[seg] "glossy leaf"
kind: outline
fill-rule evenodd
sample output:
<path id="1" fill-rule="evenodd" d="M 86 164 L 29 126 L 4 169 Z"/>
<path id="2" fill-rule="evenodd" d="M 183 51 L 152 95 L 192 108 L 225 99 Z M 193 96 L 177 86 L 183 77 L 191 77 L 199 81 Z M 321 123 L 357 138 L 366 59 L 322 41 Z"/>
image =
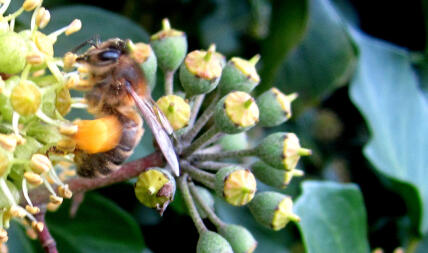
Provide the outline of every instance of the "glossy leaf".
<path id="1" fill-rule="evenodd" d="M 296 202 L 294 207 L 296 214 L 300 216 L 301 220 L 298 226 L 302 234 L 303 239 L 307 252 L 326 253 L 334 252 L 337 253 L 345 253 L 349 252 L 360 253 L 365 253 L 369 252 L 369 246 L 367 238 L 367 223 L 365 210 L 362 195 L 358 187 L 352 184 L 342 184 L 331 182 L 325 182 L 307 181 L 303 183 L 303 192 Z"/>
<path id="2" fill-rule="evenodd" d="M 131 252 L 140 253 L 145 248 L 141 232 L 135 220 L 127 213 L 120 208 L 115 204 L 107 199 L 98 195 L 92 193 L 86 194 L 85 199 L 74 218 L 69 217 L 70 202 L 64 203 L 60 210 L 54 213 L 47 214 L 47 223 L 52 234 L 56 240 L 59 252 L 75 252 Z"/>
<path id="3" fill-rule="evenodd" d="M 290 55 L 286 62 L 283 64 L 275 84 L 287 93 L 296 92 L 299 94 L 299 98 L 294 102 L 295 108 L 305 105 L 314 105 L 330 94 L 336 89 L 346 84 L 354 70 L 356 66 L 358 51 L 348 33 L 342 20 L 331 3 L 327 0 L 310 0 L 310 15 L 308 29 L 307 33 L 304 39 L 295 50 Z"/>
<path id="4" fill-rule="evenodd" d="M 20 252 L 31 253 L 42 252 L 40 247 L 36 247 L 36 244 L 38 244 L 38 241 L 31 241 L 31 240 L 26 234 L 23 227 L 15 221 L 12 221 L 11 224 L 10 228 L 7 230 L 9 239 L 7 243 L 7 245 L 9 252 Z"/>
<path id="5" fill-rule="evenodd" d="M 363 115 L 371 132 L 372 137 L 364 149 L 365 155 L 378 171 L 402 185 L 408 187 L 392 188 L 400 193 L 406 201 L 410 210 L 414 210 L 412 218 L 420 232 L 428 232 L 428 185 L 426 185 L 428 157 L 426 153 L 428 149 L 428 105 L 417 81 L 424 81 L 424 79 L 418 79 L 415 71 L 411 65 L 409 53 L 405 50 L 361 34 L 356 31 L 352 33 L 361 50 L 361 56 L 357 72 L 352 82 L 350 93 L 351 99 Z M 420 208 L 414 208 L 415 204 Z"/>
<path id="6" fill-rule="evenodd" d="M 261 55 L 262 55 L 263 67 L 261 71 L 262 82 L 256 90 L 260 93 L 268 89 L 273 85 L 281 66 L 291 50 L 300 42 L 306 30 L 308 19 L 309 0 L 291 0 L 287 1 L 279 0 L 275 0 L 272 4 L 272 16 L 270 30 L 268 36 L 262 44 L 262 48 Z"/>
<path id="7" fill-rule="evenodd" d="M 76 5 L 72 6 L 55 8 L 51 10 L 51 21 L 46 28 L 47 33 L 65 26 L 69 24 L 73 20 L 77 18 L 82 20 L 82 29 L 78 32 L 67 37 L 60 37 L 55 45 L 56 55 L 62 55 L 66 52 L 71 50 L 82 43 L 90 39 L 94 39 L 98 34 L 101 40 L 117 37 L 124 39 L 131 39 L 137 42 L 141 41 L 148 42 L 148 35 L 144 29 L 130 20 L 122 16 L 100 8 L 82 5 Z"/>

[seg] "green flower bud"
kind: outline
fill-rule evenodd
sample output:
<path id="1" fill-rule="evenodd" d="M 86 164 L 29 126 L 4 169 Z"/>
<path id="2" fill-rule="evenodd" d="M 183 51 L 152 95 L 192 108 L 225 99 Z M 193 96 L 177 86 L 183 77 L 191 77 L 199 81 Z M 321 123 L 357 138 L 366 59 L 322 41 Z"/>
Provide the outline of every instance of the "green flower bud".
<path id="1" fill-rule="evenodd" d="M 311 150 L 303 148 L 300 145 L 299 139 L 297 137 L 294 133 L 287 133 L 279 132 L 270 135 L 263 139 L 261 143 L 256 147 L 257 156 L 266 163 L 276 168 L 290 171 L 295 168 L 301 156 L 306 156 L 311 154 Z"/>
<path id="2" fill-rule="evenodd" d="M 297 98 L 297 94 L 295 93 L 289 95 L 285 95 L 276 88 L 272 88 L 260 95 L 257 99 L 257 104 L 259 108 L 260 112 L 260 120 L 259 125 L 265 127 L 271 127 L 279 125 L 288 120 L 292 116 L 291 107 L 291 102 Z"/>
<path id="3" fill-rule="evenodd" d="M 219 141 L 219 143 L 224 151 L 233 151 L 240 150 L 248 148 L 248 143 L 247 136 L 245 132 L 240 133 L 228 135 L 223 136 Z"/>
<path id="4" fill-rule="evenodd" d="M 186 127 L 190 119 L 190 115 L 191 111 L 190 106 L 184 99 L 176 95 L 168 95 L 160 98 L 157 102 L 159 108 L 167 118 L 174 130 L 177 130 Z"/>
<path id="5" fill-rule="evenodd" d="M 290 171 L 284 170 L 279 170 L 270 166 L 262 161 L 258 161 L 251 165 L 252 171 L 257 179 L 266 184 L 273 187 L 280 188 L 285 188 L 290 182 L 293 176 L 303 176 L 303 171 L 295 169 Z"/>
<path id="6" fill-rule="evenodd" d="M 223 70 L 221 79 L 219 85 L 220 92 L 222 96 L 232 91 L 241 91 L 249 93 L 257 86 L 260 81 L 260 78 L 255 67 L 255 66 L 261 56 L 257 55 L 250 60 L 246 60 L 237 57 L 233 57 L 226 65 Z"/>
<path id="7" fill-rule="evenodd" d="M 229 134 L 234 134 L 245 131 L 249 129 L 255 125 L 258 121 L 259 117 L 259 111 L 257 105 L 252 97 L 247 93 L 239 91 L 235 91 L 230 93 L 221 99 L 216 106 L 216 110 L 214 115 L 216 127 L 223 132 Z"/>
<path id="8" fill-rule="evenodd" d="M 12 196 L 16 203 L 19 203 L 20 195 L 19 191 L 15 185 L 11 182 L 10 181 L 6 181 L 6 184 L 12 194 Z M 7 197 L 6 196 L 3 191 L 0 191 L 0 207 L 1 209 L 10 207 L 10 204 Z M 0 179 L 3 180 L 5 179 Z"/>
<path id="9" fill-rule="evenodd" d="M 27 127 L 27 133 L 26 131 L 27 136 L 30 136 L 34 138 L 41 143 L 46 144 L 51 144 L 56 143 L 62 139 L 62 136 L 56 126 L 46 124 L 42 122 L 36 121 L 32 121 L 34 122 L 29 123 Z"/>
<path id="10" fill-rule="evenodd" d="M 297 222 L 301 219 L 291 211 L 293 206 L 292 199 L 289 197 L 280 193 L 274 192 L 263 192 L 256 194 L 253 201 L 249 204 L 249 208 L 253 216 L 257 222 L 266 227 L 277 231 L 285 227 L 289 221 L 293 221 Z"/>
<path id="11" fill-rule="evenodd" d="M 18 73 L 24 69 L 26 62 L 26 58 L 28 50 L 27 42 L 20 36 L 14 32 L 7 32 L 0 35 L 0 55 L 3 57 L 0 57 L 0 72 L 8 74 L 14 74 Z"/>
<path id="12" fill-rule="evenodd" d="M 41 94 L 39 90 L 36 85 L 32 82 L 27 80 L 27 81 L 22 82 L 13 89 L 11 94 L 10 101 L 13 109 L 21 115 L 26 116 L 35 114 L 40 106 L 41 102 Z"/>
<path id="13" fill-rule="evenodd" d="M 221 227 L 218 231 L 220 235 L 221 235 L 228 241 L 232 248 L 234 253 L 253 253 L 257 246 L 257 242 L 252 235 L 247 229 L 242 226 L 230 224 Z"/>
<path id="14" fill-rule="evenodd" d="M 142 43 L 138 43 L 134 44 L 130 40 L 127 45 L 130 49 L 131 57 L 139 63 L 142 70 L 149 86 L 152 91 L 156 84 L 156 80 L 157 60 L 156 56 L 152 48 L 149 44 Z"/>
<path id="15" fill-rule="evenodd" d="M 151 208 L 155 208 L 162 214 L 170 202 L 173 200 L 176 188 L 176 184 L 174 179 L 170 173 L 166 170 L 159 168 L 150 168 L 139 175 L 137 182 L 135 186 L 135 194 L 138 200 L 144 205 Z"/>
<path id="16" fill-rule="evenodd" d="M 215 204 L 214 198 L 210 191 L 203 187 L 197 186 L 196 187 L 199 197 L 201 197 L 205 204 L 213 210 L 214 208 L 214 202 Z M 203 210 L 199 205 L 197 202 L 195 203 L 199 214 L 203 219 L 208 217 L 207 216 L 206 214 Z"/>
<path id="17" fill-rule="evenodd" d="M 168 20 L 164 18 L 163 23 L 163 29 L 157 33 L 151 36 L 151 45 L 154 51 L 158 61 L 159 66 L 164 72 L 175 71 L 179 67 L 183 60 L 187 52 L 187 39 L 185 33 L 171 28 Z"/>
<path id="18" fill-rule="evenodd" d="M 216 233 L 211 231 L 203 231 L 200 235 L 197 245 L 197 253 L 232 253 L 234 252 L 231 247 L 227 240 L 223 238 L 223 237 Z"/>
<path id="19" fill-rule="evenodd" d="M 43 89 L 42 102 L 41 108 L 43 113 L 50 117 L 54 118 L 56 115 L 56 89 L 52 88 L 54 87 L 51 87 Z"/>
<path id="20" fill-rule="evenodd" d="M 56 89 L 55 106 L 56 110 L 63 116 L 65 116 L 71 109 L 71 96 L 68 88 L 67 87 L 63 87 L 57 90 Z"/>
<path id="21" fill-rule="evenodd" d="M 232 166 L 228 167 L 221 168 L 216 174 L 216 178 L 215 185 L 217 195 L 222 197 L 230 204 L 236 206 L 240 206 L 245 205 L 250 202 L 253 198 L 255 194 L 256 190 L 256 180 L 254 176 L 250 170 L 237 166 Z"/>
<path id="22" fill-rule="evenodd" d="M 186 93 L 190 97 L 196 95 L 205 94 L 210 92 L 217 87 L 223 68 L 221 58 L 220 56 L 216 56 L 215 47 L 213 44 L 208 51 L 200 50 L 196 50 L 189 53 L 186 57 L 184 63 L 180 68 L 180 80 L 183 87 Z"/>

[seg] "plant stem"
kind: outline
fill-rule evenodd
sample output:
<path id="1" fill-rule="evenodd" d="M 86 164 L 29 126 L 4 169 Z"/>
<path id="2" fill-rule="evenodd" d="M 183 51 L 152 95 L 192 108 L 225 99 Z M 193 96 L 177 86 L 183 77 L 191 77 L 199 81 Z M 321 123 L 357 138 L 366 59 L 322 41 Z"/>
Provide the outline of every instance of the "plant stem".
<path id="1" fill-rule="evenodd" d="M 237 164 L 221 162 L 211 161 L 204 161 L 202 162 L 198 162 L 194 163 L 195 167 L 197 167 L 203 169 L 209 170 L 213 170 L 215 171 L 225 167 L 232 166 L 236 165 Z"/>
<path id="2" fill-rule="evenodd" d="M 191 193 L 194 198 L 199 205 L 207 215 L 209 219 L 217 228 L 218 230 L 221 226 L 222 228 L 225 224 L 215 213 L 203 200 L 200 196 L 195 186 L 191 181 L 188 185 Z"/>
<path id="3" fill-rule="evenodd" d="M 182 194 L 186 205 L 189 211 L 189 214 L 192 219 L 199 234 L 207 230 L 198 212 L 194 202 L 190 193 L 188 184 L 187 179 L 187 174 L 185 174 L 179 178 L 178 182 L 178 186 L 181 191 Z"/>
<path id="4" fill-rule="evenodd" d="M 217 134 L 221 133 L 220 132 L 215 126 L 212 126 L 212 127 L 197 139 L 189 146 L 183 150 L 182 156 L 186 157 L 190 155 L 198 149 L 203 147 L 204 146 L 208 145 L 214 141 Z"/>
<path id="5" fill-rule="evenodd" d="M 203 95 L 199 95 L 194 98 L 194 102 L 193 102 L 191 114 L 189 122 L 189 127 L 192 127 L 195 121 L 201 106 L 204 100 L 205 96 L 205 94 L 201 94 Z"/>
<path id="6" fill-rule="evenodd" d="M 166 95 L 170 95 L 173 94 L 173 83 L 174 75 L 175 71 L 167 71 L 164 76 L 165 80 L 165 93 Z"/>
<path id="7" fill-rule="evenodd" d="M 255 156 L 256 154 L 256 150 L 257 149 L 253 148 L 251 149 L 247 149 L 235 151 L 228 151 L 213 153 L 198 153 L 191 156 L 192 159 L 195 160 L 203 161 L 208 160 L 219 160 L 227 158 L 235 158 L 251 156 Z"/>
<path id="8" fill-rule="evenodd" d="M 44 224 L 44 229 L 40 232 L 36 230 L 38 234 L 38 239 L 46 253 L 58 253 L 58 251 L 56 247 L 56 243 L 49 231 L 45 221 L 45 211 L 41 211 L 41 212 L 36 215 L 35 214 L 36 219 Z"/>
<path id="9" fill-rule="evenodd" d="M 165 163 L 162 154 L 159 152 L 155 152 L 141 159 L 124 164 L 120 169 L 110 174 L 109 176 L 100 178 L 85 178 L 79 177 L 69 180 L 65 183 L 69 185 L 70 190 L 75 194 L 92 190 L 130 179 L 137 176 L 148 168 L 153 167 L 162 167 Z M 30 191 L 30 197 L 32 200 L 34 205 L 39 205 L 43 203 L 48 203 L 50 193 L 44 188 L 40 187 Z M 25 206 L 25 202 L 23 200 L 22 204 Z"/>
<path id="10" fill-rule="evenodd" d="M 199 118 L 191 129 L 184 135 L 183 140 L 185 142 L 190 143 L 196 136 L 205 125 L 212 116 L 214 113 L 219 97 L 219 93 L 217 93 L 213 99 L 210 104 L 205 110 Z"/>
<path id="11" fill-rule="evenodd" d="M 204 171 L 197 168 L 185 161 L 181 161 L 180 164 L 181 169 L 186 172 L 195 180 L 203 184 L 207 187 L 211 189 L 215 189 L 215 175 Z"/>

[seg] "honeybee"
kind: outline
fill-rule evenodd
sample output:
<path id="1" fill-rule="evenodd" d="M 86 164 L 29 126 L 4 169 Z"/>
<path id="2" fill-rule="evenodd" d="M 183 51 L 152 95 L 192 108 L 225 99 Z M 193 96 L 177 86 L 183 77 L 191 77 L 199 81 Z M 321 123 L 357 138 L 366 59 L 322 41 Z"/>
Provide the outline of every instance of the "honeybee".
<path id="1" fill-rule="evenodd" d="M 82 135 L 76 138 L 82 143 L 77 145 L 75 153 L 75 159 L 78 174 L 85 177 L 92 177 L 106 175 L 118 169 L 131 154 L 143 135 L 143 122 L 136 108 L 140 111 L 144 120 L 151 130 L 170 168 L 175 175 L 179 175 L 179 165 L 172 141 L 173 130 L 166 118 L 158 108 L 151 97 L 149 88 L 143 73 L 139 65 L 131 56 L 125 40 L 114 38 L 94 45 L 76 59 L 78 63 L 84 64 L 89 70 L 90 79 L 93 84 L 90 90 L 86 92 L 85 97 L 88 107 L 88 111 L 95 116 L 96 120 L 77 122 L 79 129 L 77 135 Z M 105 144 L 97 144 L 97 134 L 104 138 L 107 133 L 109 141 Z M 99 129 L 101 127 L 105 130 Z"/>

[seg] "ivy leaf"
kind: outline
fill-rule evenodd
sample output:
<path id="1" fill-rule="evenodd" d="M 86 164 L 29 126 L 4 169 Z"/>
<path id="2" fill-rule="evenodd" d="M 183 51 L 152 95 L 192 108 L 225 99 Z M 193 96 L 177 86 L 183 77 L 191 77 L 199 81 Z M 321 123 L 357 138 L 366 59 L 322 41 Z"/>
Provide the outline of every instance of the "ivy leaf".
<path id="1" fill-rule="evenodd" d="M 400 193 L 407 202 L 410 215 L 420 233 L 428 232 L 428 185 L 426 185 L 428 157 L 425 153 L 428 149 L 428 105 L 418 81 L 424 81 L 424 77 L 418 80 L 416 71 L 412 68 L 410 54 L 405 50 L 375 39 L 371 38 L 354 30 L 352 34 L 360 48 L 361 56 L 357 72 L 352 81 L 350 95 L 353 102 L 363 115 L 371 132 L 371 138 L 364 149 L 364 154 L 378 171 L 397 182 L 401 187 L 392 188 Z"/>
<path id="2" fill-rule="evenodd" d="M 7 243 L 7 245 L 9 252 L 21 252 L 30 253 L 43 252 L 43 251 L 39 245 L 38 241 L 31 241 L 31 240 L 26 234 L 22 226 L 15 221 L 14 222 L 12 219 L 10 228 L 7 230 L 9 239 Z"/>
<path id="3" fill-rule="evenodd" d="M 299 99 L 294 102 L 295 108 L 301 109 L 302 106 L 311 106 L 316 104 L 322 99 L 329 95 L 336 89 L 346 84 L 355 69 L 358 54 L 357 49 L 352 39 L 347 32 L 345 25 L 332 4 L 327 0 L 310 0 L 310 13 L 308 29 L 307 33 L 304 39 L 292 53 L 283 65 L 277 78 L 275 84 L 287 93 L 296 92 L 299 94 Z"/>
<path id="4" fill-rule="evenodd" d="M 127 18 L 106 10 L 96 7 L 81 5 L 76 5 L 72 6 L 62 7 L 55 8 L 51 10 L 51 20 L 44 32 L 48 33 L 67 25 L 73 20 L 77 18 L 82 21 L 82 29 L 78 32 L 66 38 L 64 37 L 59 38 L 55 46 L 55 51 L 56 55 L 61 55 L 71 50 L 82 43 L 99 35 L 101 40 L 117 37 L 124 39 L 130 39 L 137 42 L 140 41 L 146 41 L 147 43 L 149 37 L 146 31 L 138 25 Z"/>
<path id="5" fill-rule="evenodd" d="M 266 39 L 262 43 L 262 48 L 261 52 L 263 63 L 263 67 L 261 71 L 262 83 L 257 87 L 257 91 L 260 93 L 268 89 L 272 86 L 274 81 L 277 76 L 281 66 L 291 50 L 300 42 L 306 30 L 308 18 L 308 0 L 290 0 L 286 1 L 280 0 L 276 0 L 272 2 L 272 18 L 270 24 L 270 32 Z"/>
<path id="6" fill-rule="evenodd" d="M 296 202 L 294 209 L 296 214 L 300 216 L 301 220 L 298 224 L 307 252 L 326 253 L 334 252 L 339 253 L 346 253 L 351 251 L 355 253 L 365 253 L 369 252 L 369 246 L 367 238 L 367 227 L 366 214 L 362 195 L 358 187 L 352 184 L 341 184 L 333 182 L 325 182 L 307 181 L 303 183 L 303 192 Z"/>
<path id="7" fill-rule="evenodd" d="M 85 200 L 79 208 L 75 218 L 70 218 L 69 213 L 70 205 L 70 201 L 65 202 L 58 212 L 47 214 L 47 224 L 51 232 L 57 243 L 58 250 L 65 253 L 70 252 L 76 253 L 81 252 L 90 252 L 95 253 L 100 252 L 133 252 L 138 253 L 142 252 L 145 247 L 140 230 L 136 222 L 131 216 L 109 200 L 94 193 L 89 193 L 85 195 Z"/>

